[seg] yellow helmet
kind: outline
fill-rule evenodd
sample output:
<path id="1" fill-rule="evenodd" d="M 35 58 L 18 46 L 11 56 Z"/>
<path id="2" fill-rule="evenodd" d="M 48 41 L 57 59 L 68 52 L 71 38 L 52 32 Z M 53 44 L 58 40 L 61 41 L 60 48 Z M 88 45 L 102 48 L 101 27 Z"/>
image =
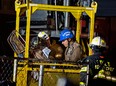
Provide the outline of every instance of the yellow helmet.
<path id="1" fill-rule="evenodd" d="M 98 36 L 99 37 L 94 37 L 92 41 L 89 45 L 91 46 L 89 47 L 93 46 L 104 47 L 106 47 L 106 43 L 102 38 Z"/>
<path id="2" fill-rule="evenodd" d="M 43 31 L 42 31 L 38 33 L 38 37 L 46 40 L 50 38 L 49 37 L 48 34 Z"/>

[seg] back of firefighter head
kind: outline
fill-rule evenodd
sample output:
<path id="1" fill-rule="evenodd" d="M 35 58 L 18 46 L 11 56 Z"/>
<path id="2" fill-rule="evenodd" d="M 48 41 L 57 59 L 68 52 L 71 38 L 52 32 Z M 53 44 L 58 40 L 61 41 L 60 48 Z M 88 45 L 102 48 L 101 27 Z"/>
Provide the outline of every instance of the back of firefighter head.
<path id="1" fill-rule="evenodd" d="M 62 41 L 61 42 L 65 40 L 70 38 L 70 39 L 74 37 L 73 33 L 72 32 L 72 31 L 67 28 L 65 28 L 61 31 L 60 36 L 60 40 L 58 41 Z"/>
<path id="2" fill-rule="evenodd" d="M 93 51 L 94 52 L 104 52 L 105 49 L 106 51 L 107 45 L 106 47 L 106 43 L 101 37 L 97 36 L 99 37 L 94 37 L 92 41 L 89 45 L 90 47 Z"/>

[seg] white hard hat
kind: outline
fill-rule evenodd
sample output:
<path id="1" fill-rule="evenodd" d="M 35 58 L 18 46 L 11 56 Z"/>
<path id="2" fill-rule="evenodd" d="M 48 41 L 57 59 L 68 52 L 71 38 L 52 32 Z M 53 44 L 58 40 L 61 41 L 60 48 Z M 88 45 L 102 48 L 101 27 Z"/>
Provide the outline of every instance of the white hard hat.
<path id="1" fill-rule="evenodd" d="M 95 45 L 96 46 L 102 47 L 106 47 L 106 43 L 102 38 L 98 36 L 99 37 L 94 37 L 92 41 L 89 45 L 90 45 L 90 47 Z"/>
<path id="2" fill-rule="evenodd" d="M 48 34 L 43 31 L 42 31 L 38 33 L 38 37 L 46 40 L 50 38 L 49 37 Z"/>

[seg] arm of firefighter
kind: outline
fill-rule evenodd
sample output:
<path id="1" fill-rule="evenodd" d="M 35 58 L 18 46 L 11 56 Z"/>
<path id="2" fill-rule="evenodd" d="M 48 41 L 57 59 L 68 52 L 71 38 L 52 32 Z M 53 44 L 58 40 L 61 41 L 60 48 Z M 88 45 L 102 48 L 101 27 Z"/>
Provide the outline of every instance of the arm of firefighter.
<path id="1" fill-rule="evenodd" d="M 88 82 L 90 69 L 89 67 L 90 65 L 90 59 L 86 57 L 86 58 L 83 59 L 82 63 L 82 67 L 80 71 L 80 84 L 79 82 L 80 86 L 88 86 Z"/>
<path id="2" fill-rule="evenodd" d="M 80 84 L 79 82 L 80 86 L 85 86 L 86 85 L 87 75 L 87 65 L 86 65 L 82 66 L 82 67 L 80 71 Z"/>

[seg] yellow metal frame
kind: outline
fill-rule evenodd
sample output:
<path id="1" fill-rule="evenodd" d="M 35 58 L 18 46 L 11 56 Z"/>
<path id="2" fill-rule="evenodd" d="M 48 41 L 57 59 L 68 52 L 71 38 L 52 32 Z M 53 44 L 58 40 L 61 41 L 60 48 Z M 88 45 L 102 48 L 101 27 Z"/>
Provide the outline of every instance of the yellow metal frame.
<path id="1" fill-rule="evenodd" d="M 95 15 L 97 8 L 97 4 L 96 2 L 92 2 L 91 7 L 85 7 L 69 6 L 57 6 L 53 5 L 39 4 L 28 2 L 24 4 L 21 4 L 20 0 L 16 0 L 15 3 L 16 19 L 16 30 L 19 31 L 20 15 L 23 13 L 21 12 L 25 12 L 27 13 L 26 17 L 27 15 L 26 32 L 26 37 L 25 52 L 24 57 L 27 58 L 29 57 L 29 49 L 30 33 L 30 26 L 31 14 L 35 12 L 37 10 L 43 10 L 56 11 L 60 11 L 73 13 L 71 14 L 76 18 L 77 22 L 76 35 L 76 39 L 79 43 L 80 37 L 80 30 L 81 32 L 80 19 L 81 15 L 83 12 L 87 12 L 86 13 L 90 18 L 90 27 L 89 42 L 91 42 L 94 35 L 94 21 Z M 19 77 L 17 80 L 18 85 L 17 83 L 18 86 L 19 86 L 19 84 L 18 80 L 19 78 L 20 80 L 23 75 L 24 79 L 21 81 L 25 82 L 23 84 L 23 86 L 26 86 L 27 85 L 26 81 L 27 83 L 27 75 L 26 75 L 28 70 L 28 66 L 26 66 L 25 69 L 25 71 L 22 71 Z M 89 54 L 91 54 L 91 49 L 89 49 Z"/>

